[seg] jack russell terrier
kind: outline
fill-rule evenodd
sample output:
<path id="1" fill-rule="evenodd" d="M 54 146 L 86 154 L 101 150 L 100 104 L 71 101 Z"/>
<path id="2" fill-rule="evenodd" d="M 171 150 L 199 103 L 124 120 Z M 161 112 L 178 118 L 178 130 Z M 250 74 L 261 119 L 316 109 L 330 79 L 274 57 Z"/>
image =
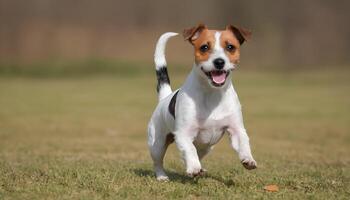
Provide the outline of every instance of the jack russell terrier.
<path id="1" fill-rule="evenodd" d="M 239 61 L 240 55 L 240 46 L 251 37 L 251 32 L 245 29 L 230 25 L 224 30 L 209 30 L 203 23 L 197 26 L 189 29 L 185 29 L 183 33 L 184 38 L 194 46 L 194 51 L 195 61 L 192 70 L 181 88 L 172 92 L 171 88 L 166 66 L 167 66 L 164 53 L 166 44 L 169 38 L 177 35 L 177 33 L 169 32 L 163 34 L 159 39 L 157 43 L 154 57 L 158 82 L 157 89 L 159 102 L 150 120 L 148 127 L 148 144 L 154 164 L 154 168 L 157 180 L 167 180 L 169 179 L 164 170 L 163 165 L 163 159 L 168 145 L 175 141 L 185 163 L 186 169 L 186 173 L 191 177 L 202 175 L 205 171 L 202 167 L 200 161 L 213 147 L 222 137 L 227 130 L 231 145 L 237 152 L 242 164 L 245 168 L 250 170 L 256 168 L 257 164 L 252 155 L 248 136 L 244 127 L 240 103 L 231 81 L 231 73 L 236 67 Z"/>

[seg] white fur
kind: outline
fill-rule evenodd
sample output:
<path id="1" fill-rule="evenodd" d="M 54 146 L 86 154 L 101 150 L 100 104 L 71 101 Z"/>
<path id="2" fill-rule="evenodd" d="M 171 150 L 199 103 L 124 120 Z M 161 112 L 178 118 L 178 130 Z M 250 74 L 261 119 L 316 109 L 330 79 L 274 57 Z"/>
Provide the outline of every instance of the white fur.
<path id="1" fill-rule="evenodd" d="M 157 43 L 155 52 L 154 57 L 155 64 L 156 70 L 158 70 L 162 67 L 168 67 L 165 65 L 167 65 L 165 57 L 165 48 L 168 40 L 172 37 L 178 35 L 178 33 L 171 32 L 167 32 L 167 33 L 162 34 Z M 161 100 L 170 94 L 171 94 L 172 90 L 170 85 L 168 84 L 162 84 L 160 87 L 158 94 L 158 99 Z"/>
<path id="2" fill-rule="evenodd" d="M 168 84 L 162 84 L 160 87 L 160 89 L 158 93 L 158 99 L 159 101 L 163 99 L 168 96 L 168 95 L 172 93 L 172 89 L 170 85 Z"/>
<path id="3" fill-rule="evenodd" d="M 167 65 L 164 53 L 165 51 L 166 44 L 169 39 L 174 36 L 178 35 L 178 33 L 171 32 L 167 32 L 167 33 L 162 34 L 158 41 L 156 45 L 156 48 L 154 56 L 154 61 L 156 66 L 156 70 Z"/>
<path id="4" fill-rule="evenodd" d="M 205 70 L 209 71 L 214 69 L 212 61 L 219 57 L 226 60 L 224 70 L 230 70 L 235 66 L 229 60 L 219 42 L 221 33 L 217 32 L 215 35 L 216 41 L 213 53 L 206 62 L 199 63 L 194 65 L 192 70 L 185 82 L 178 92 L 175 110 L 176 117 L 175 118 L 168 112 L 168 106 L 173 95 L 169 95 L 161 100 L 159 102 L 152 116 L 148 126 L 148 143 L 153 161 L 156 175 L 158 180 L 168 180 L 167 176 L 164 171 L 163 164 L 163 159 L 167 146 L 165 145 L 167 133 L 173 133 L 175 136 L 175 142 L 185 162 L 187 175 L 194 176 L 199 174 L 203 171 L 200 161 L 222 137 L 225 131 L 229 133 L 231 145 L 237 152 L 241 162 L 249 165 L 255 167 L 256 163 L 251 153 L 248 136 L 244 127 L 243 122 L 240 102 L 231 82 L 231 74 L 223 86 L 219 88 L 213 87 L 205 74 L 200 69 L 202 66 Z"/>

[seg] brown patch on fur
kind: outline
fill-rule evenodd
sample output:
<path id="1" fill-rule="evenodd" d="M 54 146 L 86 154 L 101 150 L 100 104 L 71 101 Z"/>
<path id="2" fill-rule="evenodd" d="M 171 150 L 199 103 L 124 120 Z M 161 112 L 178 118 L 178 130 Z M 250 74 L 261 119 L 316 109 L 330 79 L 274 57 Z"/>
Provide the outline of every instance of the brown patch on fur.
<path id="1" fill-rule="evenodd" d="M 174 142 L 174 135 L 172 133 L 168 133 L 166 137 L 166 141 L 165 145 L 167 146 Z"/>
<path id="2" fill-rule="evenodd" d="M 214 48 L 215 44 L 215 30 L 212 30 L 204 29 L 196 40 L 192 41 L 193 47 L 194 45 L 195 55 L 195 62 L 198 63 L 203 61 L 208 60 L 213 48 Z M 200 47 L 206 44 L 209 46 L 209 50 L 205 52 L 200 51 Z"/>
<path id="3" fill-rule="evenodd" d="M 190 42 L 194 47 L 195 53 L 195 62 L 198 63 L 207 60 L 215 44 L 215 31 L 213 30 L 208 30 L 207 26 L 203 24 L 198 24 L 200 25 L 187 29 L 184 30 L 183 33 L 184 38 Z M 200 52 L 200 47 L 206 44 L 209 46 L 209 50 L 205 52 Z"/>
<path id="4" fill-rule="evenodd" d="M 232 32 L 235 36 L 241 45 L 242 45 L 244 41 L 249 41 L 251 37 L 252 34 L 251 31 L 248 30 L 244 28 L 232 25 L 228 25 L 226 28 L 226 30 L 228 30 Z"/>
<path id="5" fill-rule="evenodd" d="M 225 51 L 230 60 L 230 62 L 237 64 L 239 62 L 240 54 L 240 43 L 233 33 L 229 30 L 226 30 L 221 32 L 220 43 L 221 46 Z M 229 51 L 226 49 L 229 44 L 234 46 L 235 49 L 233 51 Z"/>
<path id="6" fill-rule="evenodd" d="M 220 43 L 221 47 L 224 49 L 232 63 L 238 63 L 240 55 L 240 47 L 244 42 L 249 40 L 251 36 L 251 32 L 249 30 L 239 27 L 231 25 L 227 25 L 226 30 L 221 31 L 215 30 L 210 30 L 203 24 L 198 24 L 200 25 L 187 29 L 185 29 L 183 33 L 184 38 L 190 42 L 194 46 L 195 62 L 198 63 L 208 60 L 211 53 L 215 45 L 215 32 L 221 32 Z M 200 51 L 200 47 L 205 44 L 209 46 L 209 50 L 204 52 Z M 227 50 L 227 45 L 229 44 L 233 45 L 235 49 L 232 51 Z"/>
<path id="7" fill-rule="evenodd" d="M 189 40 L 192 43 L 193 40 L 197 39 L 198 36 L 202 30 L 207 29 L 207 26 L 203 24 L 201 24 L 197 25 L 197 26 L 186 29 L 184 29 L 183 34 L 183 36 L 185 40 Z"/>

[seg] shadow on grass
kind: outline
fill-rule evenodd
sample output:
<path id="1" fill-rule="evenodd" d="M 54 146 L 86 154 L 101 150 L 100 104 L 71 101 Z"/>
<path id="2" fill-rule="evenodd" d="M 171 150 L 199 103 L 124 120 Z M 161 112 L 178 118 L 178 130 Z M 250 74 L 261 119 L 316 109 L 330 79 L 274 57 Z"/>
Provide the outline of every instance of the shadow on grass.
<path id="1" fill-rule="evenodd" d="M 170 179 L 170 181 L 175 182 L 183 183 L 198 184 L 199 179 L 203 179 L 201 178 L 208 179 L 212 179 L 214 180 L 222 183 L 228 187 L 231 187 L 235 185 L 234 181 L 231 179 L 225 180 L 224 178 L 216 176 L 209 175 L 208 173 L 204 175 L 199 177 L 191 178 L 185 175 L 174 172 L 169 171 L 165 170 Z M 134 169 L 133 171 L 137 176 L 142 177 L 151 177 L 155 179 L 155 175 L 153 171 L 151 170 L 146 169 L 142 169 L 138 168 L 139 169 Z"/>

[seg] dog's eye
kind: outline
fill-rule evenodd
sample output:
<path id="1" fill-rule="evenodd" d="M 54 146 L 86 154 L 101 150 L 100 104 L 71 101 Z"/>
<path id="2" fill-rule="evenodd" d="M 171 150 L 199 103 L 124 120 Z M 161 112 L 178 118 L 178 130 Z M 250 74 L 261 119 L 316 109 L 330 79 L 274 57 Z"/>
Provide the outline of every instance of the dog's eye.
<path id="1" fill-rule="evenodd" d="M 209 46 L 206 44 L 201 46 L 200 47 L 200 51 L 203 52 L 203 53 L 208 51 L 209 50 Z"/>
<path id="2" fill-rule="evenodd" d="M 231 52 L 235 50 L 236 49 L 235 46 L 231 45 L 232 44 L 227 44 L 226 49 L 227 51 Z"/>

